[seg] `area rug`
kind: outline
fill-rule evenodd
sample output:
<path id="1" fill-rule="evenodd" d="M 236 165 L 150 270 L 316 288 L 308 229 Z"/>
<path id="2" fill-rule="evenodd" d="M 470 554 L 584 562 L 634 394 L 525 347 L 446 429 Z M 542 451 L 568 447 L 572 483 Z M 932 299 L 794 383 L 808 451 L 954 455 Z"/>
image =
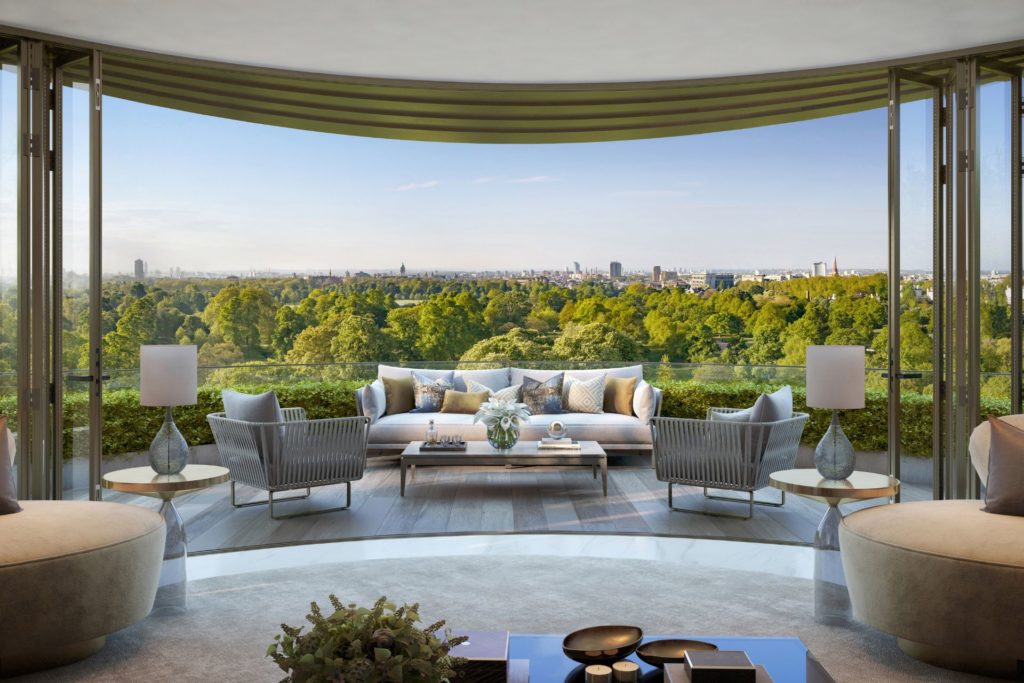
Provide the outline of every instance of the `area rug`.
<path id="1" fill-rule="evenodd" d="M 508 630 L 513 632 L 562 634 L 581 627 L 611 622 L 637 624 L 650 634 L 679 634 L 713 636 L 795 636 L 801 638 L 838 682 L 979 681 L 988 679 L 945 671 L 911 660 L 898 650 L 894 638 L 863 627 L 837 628 L 814 623 L 812 581 L 750 571 L 723 570 L 680 563 L 641 560 L 549 557 L 463 556 L 353 562 L 241 574 L 202 580 L 190 583 L 190 609 L 185 616 L 150 618 L 110 637 L 104 650 L 84 662 L 12 681 L 206 681 L 247 683 L 279 680 L 284 676 L 264 654 L 281 622 L 300 625 L 312 599 L 324 604 L 332 591 L 344 601 L 370 605 L 381 594 L 397 602 L 420 602 L 425 621 L 446 618 L 453 630 Z"/>

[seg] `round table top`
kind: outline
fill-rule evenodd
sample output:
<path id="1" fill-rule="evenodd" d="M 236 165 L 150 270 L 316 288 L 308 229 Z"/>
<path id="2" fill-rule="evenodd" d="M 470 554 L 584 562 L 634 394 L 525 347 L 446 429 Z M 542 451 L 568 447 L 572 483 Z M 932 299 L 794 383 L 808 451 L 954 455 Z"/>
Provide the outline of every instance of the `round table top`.
<path id="1" fill-rule="evenodd" d="M 136 467 L 109 472 L 103 475 L 102 482 L 105 488 L 119 491 L 146 494 L 169 495 L 197 490 L 225 482 L 229 477 L 229 469 L 220 466 L 189 464 L 179 474 L 167 475 L 158 474 L 150 467 Z"/>
<path id="2" fill-rule="evenodd" d="M 779 470 L 770 475 L 770 483 L 772 487 L 800 495 L 824 499 L 832 504 L 836 501 L 862 500 L 894 496 L 899 492 L 900 484 L 899 480 L 889 475 L 859 471 L 855 471 L 845 480 L 832 480 L 823 478 L 815 468 Z"/>

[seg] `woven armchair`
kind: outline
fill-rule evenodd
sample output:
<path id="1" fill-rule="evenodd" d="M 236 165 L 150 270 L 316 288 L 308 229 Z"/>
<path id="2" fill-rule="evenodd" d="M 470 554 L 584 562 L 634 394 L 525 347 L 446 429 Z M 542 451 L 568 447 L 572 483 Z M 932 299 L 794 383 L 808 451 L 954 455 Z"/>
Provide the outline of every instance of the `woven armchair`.
<path id="1" fill-rule="evenodd" d="M 280 519 L 347 509 L 351 503 L 351 482 L 363 478 L 369 427 L 369 418 L 359 417 L 308 420 L 303 408 L 287 408 L 282 410 L 284 421 L 277 423 L 258 423 L 228 419 L 223 412 L 208 415 L 222 465 L 230 471 L 231 487 L 231 503 L 235 507 L 269 504 L 270 517 Z M 295 500 L 309 497 L 312 487 L 337 484 L 346 483 L 346 502 L 345 506 L 279 516 L 274 514 L 274 493 L 306 488 L 306 494 L 277 500 Z M 236 503 L 235 488 L 238 483 L 268 492 L 268 500 L 242 504 Z"/>
<path id="2" fill-rule="evenodd" d="M 744 519 L 752 517 L 755 504 L 779 507 L 785 503 L 785 491 L 780 502 L 755 500 L 754 492 L 769 485 L 769 474 L 794 467 L 802 433 L 809 416 L 805 413 L 794 413 L 792 418 L 775 422 L 755 423 L 711 419 L 713 413 L 728 414 L 738 410 L 725 408 L 710 408 L 706 420 L 662 417 L 652 418 L 653 454 L 658 481 L 668 482 L 668 507 L 673 510 Z M 674 483 L 702 487 L 705 498 L 748 503 L 748 515 L 740 515 L 674 507 L 672 497 Z M 709 495 L 708 488 L 748 492 L 749 500 Z"/>

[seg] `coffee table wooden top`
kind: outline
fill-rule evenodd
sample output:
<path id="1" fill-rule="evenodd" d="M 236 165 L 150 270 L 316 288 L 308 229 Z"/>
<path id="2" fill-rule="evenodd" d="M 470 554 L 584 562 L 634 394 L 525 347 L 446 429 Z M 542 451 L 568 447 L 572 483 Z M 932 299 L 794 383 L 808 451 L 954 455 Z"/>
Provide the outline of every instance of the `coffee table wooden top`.
<path id="1" fill-rule="evenodd" d="M 483 457 L 506 458 L 513 457 L 551 457 L 564 458 L 583 457 L 592 458 L 606 456 L 605 452 L 597 441 L 579 441 L 580 449 L 548 448 L 540 448 L 537 440 L 521 441 L 508 450 L 497 450 L 486 441 L 467 441 L 467 448 L 463 451 L 419 451 L 423 441 L 412 441 L 401 454 L 403 458 L 457 458 L 464 457 L 468 460 L 478 460 Z"/>

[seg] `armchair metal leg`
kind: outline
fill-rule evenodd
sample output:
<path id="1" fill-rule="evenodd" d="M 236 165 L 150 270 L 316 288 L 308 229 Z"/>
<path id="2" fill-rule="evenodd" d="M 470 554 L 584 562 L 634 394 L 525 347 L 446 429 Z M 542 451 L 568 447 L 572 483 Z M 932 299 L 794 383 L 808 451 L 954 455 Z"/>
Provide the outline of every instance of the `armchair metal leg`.
<path id="1" fill-rule="evenodd" d="M 330 512 L 341 511 L 349 509 L 351 505 L 351 482 L 345 482 L 346 486 L 346 502 L 345 506 L 319 509 L 303 512 L 284 515 L 274 515 L 274 503 L 273 492 L 269 492 L 269 505 L 270 515 L 272 519 L 277 520 L 321 514 Z M 296 498 L 288 498 L 287 500 L 292 500 Z"/>
<path id="2" fill-rule="evenodd" d="M 230 489 L 230 501 L 232 506 L 236 508 L 241 508 L 252 507 L 262 505 L 267 505 L 270 501 L 270 499 L 257 501 L 246 503 L 236 503 L 236 482 L 232 479 Z M 277 502 L 281 502 L 291 500 L 299 500 L 309 498 L 311 494 L 311 490 L 308 486 L 306 489 L 306 494 L 301 496 L 293 496 L 285 499 L 281 499 Z"/>
<path id="3" fill-rule="evenodd" d="M 770 507 L 781 507 L 785 505 L 786 497 L 786 493 L 784 490 L 779 492 L 781 493 L 781 498 L 779 502 L 775 502 L 767 500 L 762 500 L 754 499 L 753 504 Z M 708 487 L 704 487 L 704 495 L 707 499 L 731 502 L 743 502 L 742 499 L 724 496 L 708 495 Z M 750 492 L 751 497 L 753 497 L 753 492 Z"/>
<path id="4" fill-rule="evenodd" d="M 671 481 L 668 485 L 668 506 L 670 510 L 675 511 L 689 513 L 701 514 L 709 516 L 746 520 L 752 519 L 755 502 L 753 492 L 749 493 L 750 498 L 748 503 L 749 509 L 747 516 L 720 512 L 714 512 L 700 509 L 684 508 L 677 507 L 673 505 L 672 485 Z M 736 499 L 726 499 L 735 502 L 743 502 Z"/>

